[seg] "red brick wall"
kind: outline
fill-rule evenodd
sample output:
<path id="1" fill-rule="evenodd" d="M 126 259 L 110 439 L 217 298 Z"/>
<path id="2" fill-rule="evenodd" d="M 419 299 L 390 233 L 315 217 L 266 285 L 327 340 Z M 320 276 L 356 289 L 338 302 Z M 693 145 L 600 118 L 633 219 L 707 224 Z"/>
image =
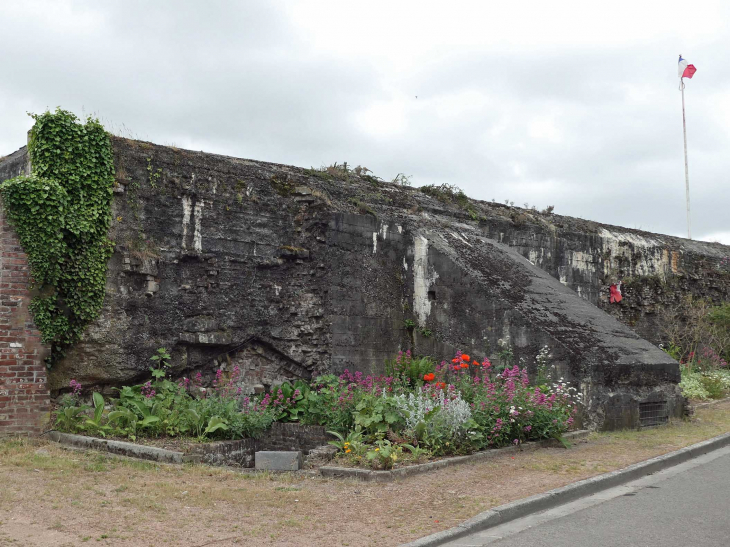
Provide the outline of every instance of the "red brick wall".
<path id="1" fill-rule="evenodd" d="M 48 348 L 40 341 L 40 335 L 27 308 L 31 300 L 28 262 L 14 231 L 7 221 L 0 201 L 0 435 L 37 434 L 49 423 L 50 401 L 46 378 L 46 369 L 44 358 L 48 353 Z"/>

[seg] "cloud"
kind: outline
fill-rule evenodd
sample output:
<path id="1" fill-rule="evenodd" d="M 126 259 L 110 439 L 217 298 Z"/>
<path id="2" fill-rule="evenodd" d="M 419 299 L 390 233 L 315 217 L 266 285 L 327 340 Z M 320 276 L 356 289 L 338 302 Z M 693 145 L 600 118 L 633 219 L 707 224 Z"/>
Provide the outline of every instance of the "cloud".
<path id="1" fill-rule="evenodd" d="M 450 3 L 447 11 L 440 2 L 312 2 L 151 2 L 29 1 L 5 6 L 0 46 L 5 53 L 0 93 L 0 154 L 22 146 L 30 121 L 24 113 L 62 106 L 78 113 L 96 113 L 116 131 L 165 144 L 304 166 L 346 161 L 367 166 L 386 179 L 405 172 L 417 185 L 445 182 L 458 185 L 474 198 L 557 207 L 555 212 L 677 235 L 685 232 L 684 174 L 680 97 L 675 69 L 679 51 L 699 68 L 686 93 L 694 234 L 704 238 L 727 230 L 723 220 L 730 205 L 727 186 L 730 109 L 730 51 L 725 45 L 724 26 L 729 7 L 720 2 L 703 2 L 688 13 L 664 2 L 593 4 L 582 2 Z"/>

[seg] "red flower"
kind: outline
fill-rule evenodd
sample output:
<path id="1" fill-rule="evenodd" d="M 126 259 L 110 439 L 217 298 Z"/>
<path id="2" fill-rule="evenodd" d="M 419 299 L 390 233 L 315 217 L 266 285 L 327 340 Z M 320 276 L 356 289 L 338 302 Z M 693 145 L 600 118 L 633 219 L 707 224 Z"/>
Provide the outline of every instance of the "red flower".
<path id="1" fill-rule="evenodd" d="M 466 362 L 468 362 L 470 360 L 470 356 L 466 354 L 462 354 L 462 360 Z"/>
<path id="2" fill-rule="evenodd" d="M 477 360 L 473 360 L 472 364 L 475 366 L 479 366 L 479 362 Z"/>
<path id="3" fill-rule="evenodd" d="M 437 382 L 436 385 L 437 388 L 440 389 L 445 389 L 446 387 L 446 383 L 444 382 Z"/>
<path id="4" fill-rule="evenodd" d="M 458 358 L 454 358 L 453 360 L 452 358 L 452 363 L 459 363 L 459 359 Z"/>
<path id="5" fill-rule="evenodd" d="M 425 381 L 429 382 L 435 379 L 435 374 L 433 373 L 428 373 L 423 376 Z"/>
<path id="6" fill-rule="evenodd" d="M 469 367 L 469 364 L 467 363 L 461 363 L 460 367 L 463 369 L 465 369 Z"/>

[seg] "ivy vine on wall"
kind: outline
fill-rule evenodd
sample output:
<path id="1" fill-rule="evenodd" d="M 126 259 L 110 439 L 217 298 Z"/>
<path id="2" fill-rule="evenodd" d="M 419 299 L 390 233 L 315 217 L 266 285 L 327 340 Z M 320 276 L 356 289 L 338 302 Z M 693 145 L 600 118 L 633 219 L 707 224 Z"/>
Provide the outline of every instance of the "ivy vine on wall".
<path id="1" fill-rule="evenodd" d="M 7 215 L 18 235 L 22 246 L 28 257 L 33 286 L 37 292 L 29 306 L 44 342 L 52 344 L 49 366 L 64 354 L 65 349 L 79 339 L 86 326 L 99 315 L 104 299 L 107 263 L 113 251 L 113 244 L 107 236 L 111 218 L 111 203 L 114 172 L 111 144 L 108 135 L 99 121 L 90 117 L 82 124 L 73 113 L 60 109 L 33 116 L 35 123 L 30 133 L 28 148 L 32 166 L 32 175 L 14 178 L 3 183 L 0 188 Z"/>

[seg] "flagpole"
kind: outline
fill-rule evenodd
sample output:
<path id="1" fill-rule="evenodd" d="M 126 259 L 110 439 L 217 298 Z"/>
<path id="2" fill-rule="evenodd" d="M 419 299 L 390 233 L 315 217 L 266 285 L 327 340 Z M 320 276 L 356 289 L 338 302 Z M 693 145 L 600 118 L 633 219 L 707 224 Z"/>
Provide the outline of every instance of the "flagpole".
<path id="1" fill-rule="evenodd" d="M 683 125 L 684 147 L 685 176 L 686 184 L 686 197 L 687 221 L 688 239 L 692 240 L 691 233 L 690 199 L 689 187 L 688 170 L 687 143 L 686 124 L 685 110 L 684 85 L 683 78 L 680 77 L 680 86 L 682 97 L 682 111 Z"/>

